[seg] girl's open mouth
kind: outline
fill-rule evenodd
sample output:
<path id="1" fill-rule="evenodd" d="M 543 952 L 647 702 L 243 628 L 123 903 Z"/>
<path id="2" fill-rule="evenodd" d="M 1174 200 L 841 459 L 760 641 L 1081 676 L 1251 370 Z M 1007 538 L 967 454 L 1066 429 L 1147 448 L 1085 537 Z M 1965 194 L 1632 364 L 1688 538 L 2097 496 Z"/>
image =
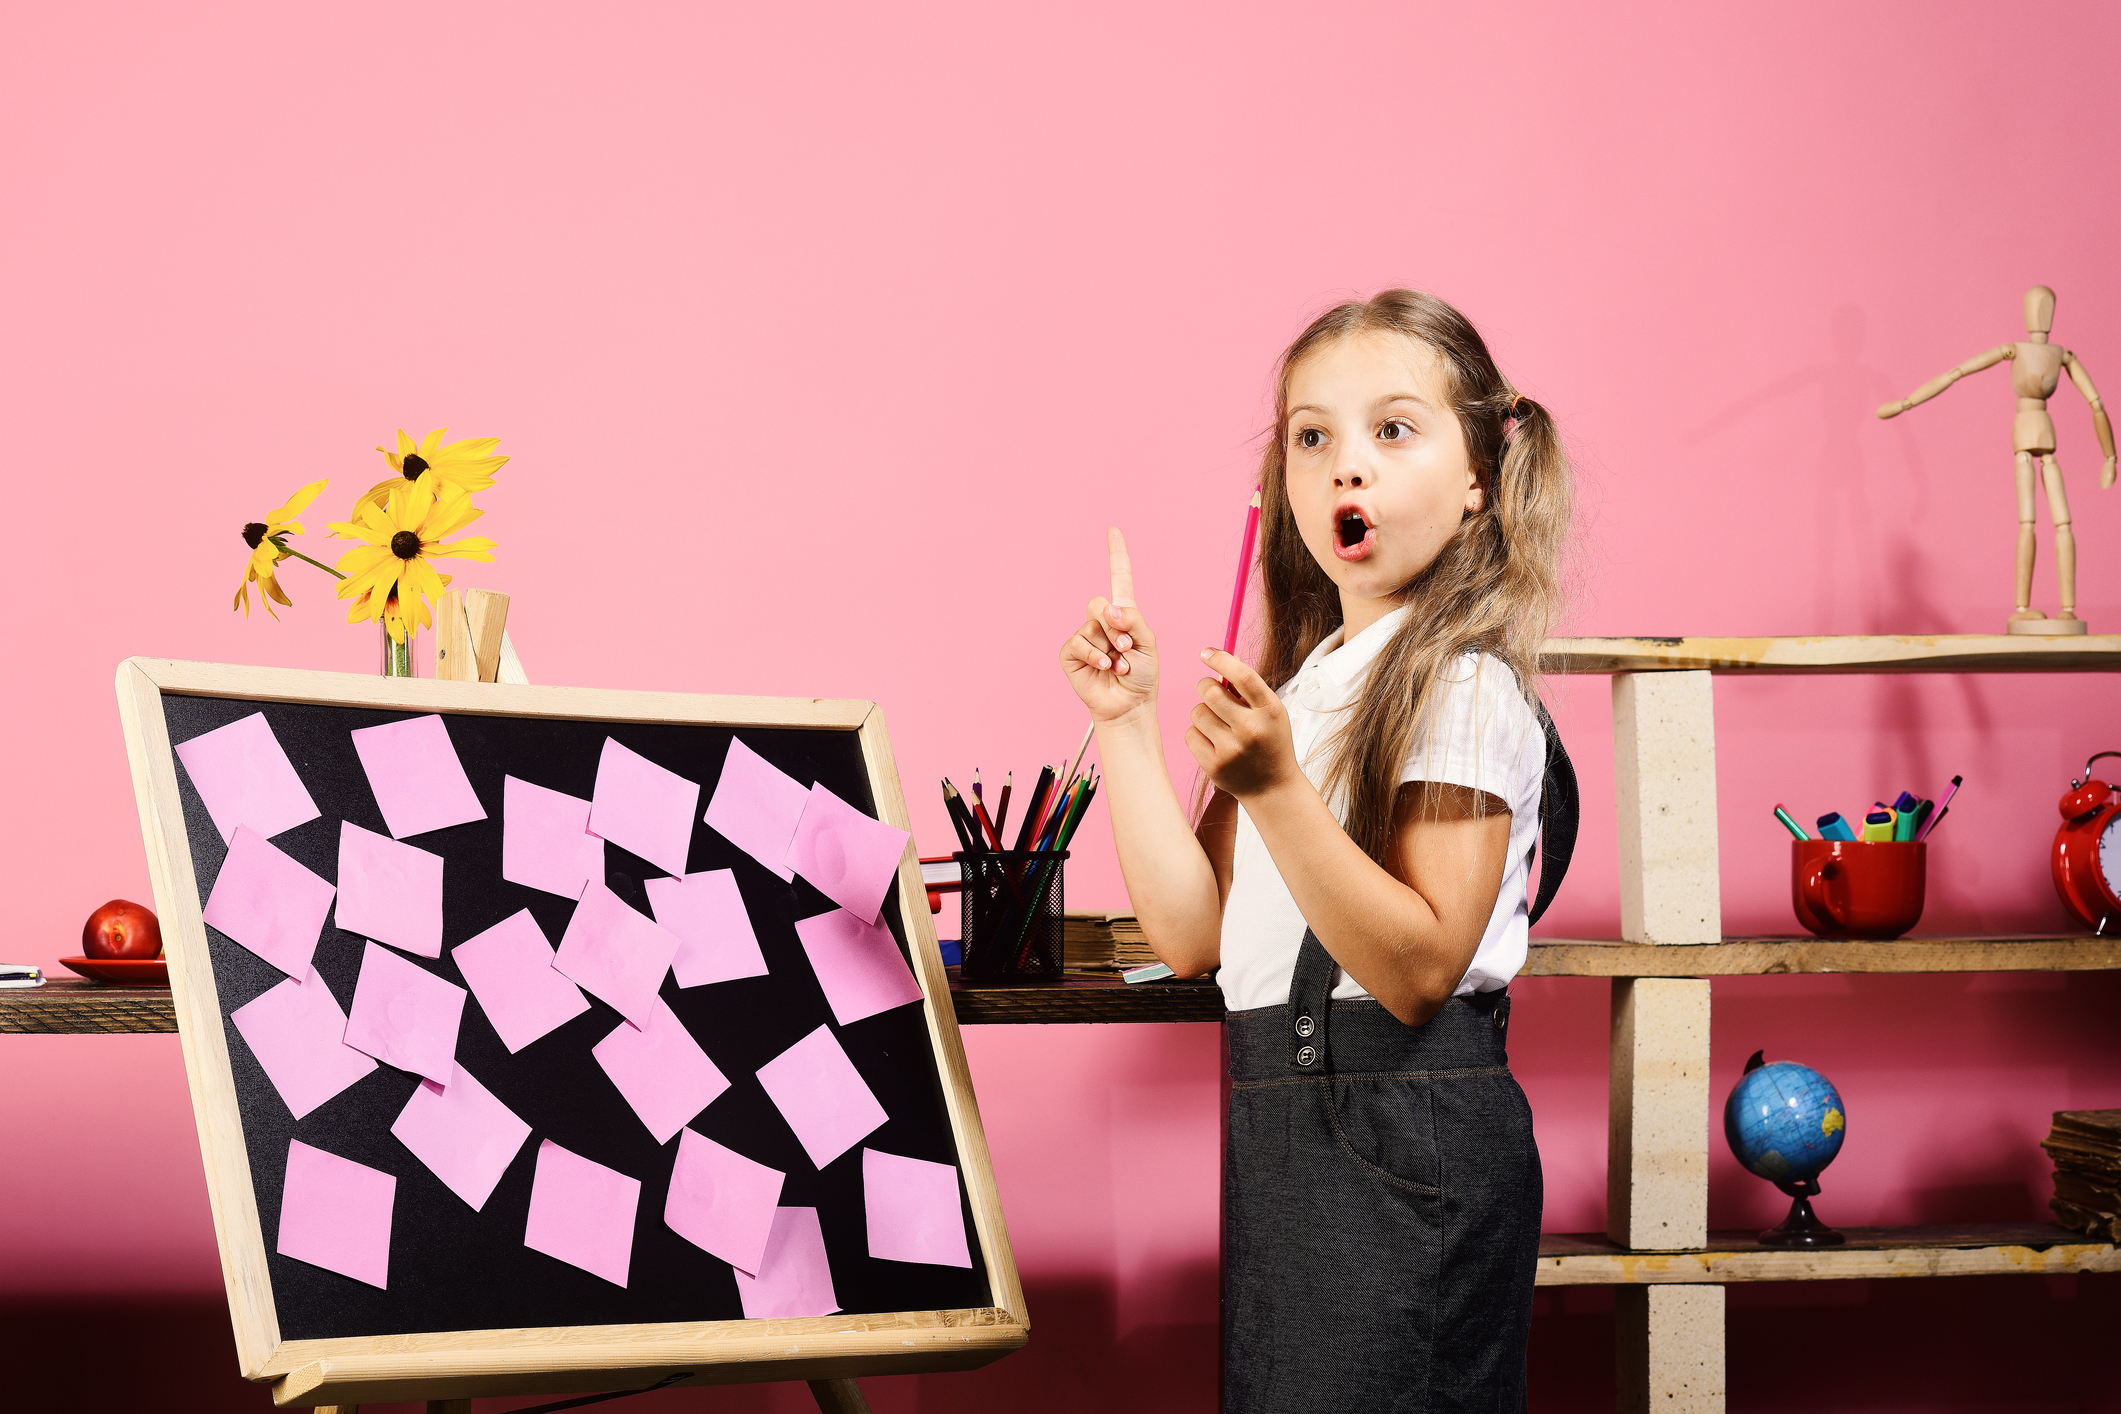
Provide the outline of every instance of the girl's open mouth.
<path id="1" fill-rule="evenodd" d="M 1336 519 L 1335 536 L 1333 550 L 1337 557 L 1348 562 L 1358 561 L 1368 556 L 1374 547 L 1376 532 L 1360 511 L 1350 507 L 1343 507 Z"/>

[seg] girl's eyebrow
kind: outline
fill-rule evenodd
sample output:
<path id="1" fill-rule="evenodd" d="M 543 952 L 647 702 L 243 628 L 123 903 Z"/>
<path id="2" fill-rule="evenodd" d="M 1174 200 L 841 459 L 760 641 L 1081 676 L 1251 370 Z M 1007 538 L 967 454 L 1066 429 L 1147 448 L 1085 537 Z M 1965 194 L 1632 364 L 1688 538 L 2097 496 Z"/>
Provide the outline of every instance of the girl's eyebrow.
<path id="1" fill-rule="evenodd" d="M 1394 393 L 1383 397 L 1378 400 L 1379 406 L 1397 402 L 1411 402 L 1425 409 L 1434 410 L 1433 405 L 1424 398 L 1416 394 L 1410 393 Z"/>

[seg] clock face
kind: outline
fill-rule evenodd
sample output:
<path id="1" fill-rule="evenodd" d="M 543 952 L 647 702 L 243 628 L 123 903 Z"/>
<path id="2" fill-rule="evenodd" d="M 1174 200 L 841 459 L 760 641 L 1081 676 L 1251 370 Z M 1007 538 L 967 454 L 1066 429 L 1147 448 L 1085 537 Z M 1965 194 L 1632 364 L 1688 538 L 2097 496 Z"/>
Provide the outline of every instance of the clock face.
<path id="1" fill-rule="evenodd" d="M 2121 812 L 2117 812 L 2109 818 L 2100 835 L 2097 856 L 2099 873 L 2110 896 L 2121 897 Z"/>

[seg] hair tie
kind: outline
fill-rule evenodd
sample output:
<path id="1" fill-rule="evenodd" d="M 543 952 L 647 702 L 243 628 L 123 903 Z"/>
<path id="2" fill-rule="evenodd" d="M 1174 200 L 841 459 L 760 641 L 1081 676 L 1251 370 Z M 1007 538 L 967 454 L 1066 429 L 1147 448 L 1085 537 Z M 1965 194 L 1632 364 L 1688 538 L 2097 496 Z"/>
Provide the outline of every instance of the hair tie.
<path id="1" fill-rule="evenodd" d="M 1530 415 L 1533 405 L 1521 395 L 1513 395 L 1512 401 L 1505 415 L 1506 419 L 1522 421 Z"/>

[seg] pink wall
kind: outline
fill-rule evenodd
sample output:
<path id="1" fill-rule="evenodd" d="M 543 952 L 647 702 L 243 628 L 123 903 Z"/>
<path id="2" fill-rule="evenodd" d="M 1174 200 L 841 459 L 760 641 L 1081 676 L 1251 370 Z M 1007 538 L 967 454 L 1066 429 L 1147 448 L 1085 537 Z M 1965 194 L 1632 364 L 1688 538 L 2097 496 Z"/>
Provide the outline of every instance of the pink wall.
<path id="1" fill-rule="evenodd" d="M 367 670 L 371 635 L 346 628 L 316 575 L 293 566 L 289 621 L 235 618 L 225 608 L 244 554 L 232 531 L 304 481 L 333 478 L 322 508 L 342 508 L 398 426 L 500 436 L 514 459 L 486 500 L 499 561 L 464 581 L 516 596 L 514 635 L 538 681 L 876 699 L 917 788 L 939 775 L 1032 768 L 1074 741 L 1083 718 L 1051 661 L 1081 602 L 1101 588 L 1101 527 L 1118 521 L 1136 548 L 1143 604 L 1181 644 L 1216 636 L 1273 355 L 1314 310 L 1349 293 L 1416 282 L 1459 302 L 1488 333 L 1506 369 L 1564 420 L 1583 472 L 1578 633 L 1988 632 L 2009 608 L 2012 500 L 2005 374 L 1994 371 L 1892 425 L 1868 411 L 1954 362 L 2011 337 L 2030 282 L 2058 289 L 2057 337 L 2121 394 L 2110 6 L 46 6 L 5 21 L 6 351 L 1 354 L 18 622 L 5 713 L 13 809 L 0 813 L 0 880 L 13 909 L 0 953 L 49 964 L 98 902 L 149 895 L 110 688 L 112 666 L 133 653 Z M 974 1030 L 969 1042 L 1040 1334 L 1025 1354 L 959 1379 L 881 1382 L 880 1409 L 1208 1408 L 1213 1398 L 1215 1049 L 1212 1028 Z M 266 1396 L 234 1379 L 218 1276 L 174 1038 L 0 1038 L 0 1309 L 50 1371 L 24 1377 L 60 1405 L 113 1328 L 132 1332 L 128 1396 L 183 1410 L 263 1409 Z M 1844 1223 L 2038 1217 L 2043 1163 L 2033 1144 L 2050 1109 L 2121 1103 L 2113 977 L 1756 979 L 1718 983 L 1715 1093 L 1753 1048 L 1821 1066 L 1850 1104 L 1852 1136 L 1821 1207 Z M 1720 817 L 1727 925 L 1787 931 L 1784 838 L 1767 813 L 1777 799 L 1803 816 L 1969 779 L 1935 851 L 1927 931 L 2024 931 L 2060 926 L 2043 856 L 2055 799 L 2084 756 L 2121 743 L 2121 712 L 2103 679 L 1904 678 L 1718 684 Z M 1758 1289 L 1734 1293 L 1734 1408 L 2112 1408 L 2096 1379 L 2048 1372 L 2028 1391 L 1996 1363 L 1940 1358 L 1995 1339 L 2037 1371 L 2111 1338 L 2116 1284 L 2099 1278 Z M 1603 1161 L 1602 984 L 1527 982 L 1517 1061 L 1540 1118 L 1551 1226 L 1599 1225 Z M 1552 699 L 1584 773 L 1589 830 L 1564 897 L 1544 932 L 1609 937 L 1618 928 L 1603 680 L 1559 682 Z M 1607 1395 L 1610 1296 L 1596 1290 L 1541 1295 L 1534 1387 L 1541 1407 L 1596 1407 Z M 2121 630 L 2121 494 L 2096 490 L 2097 454 L 2081 401 L 2056 402 L 2082 548 L 2082 612 Z M 1778 1205 L 1720 1158 L 1712 1173 L 1712 1222 L 1764 1224 Z M 1120 906 L 1101 818 L 1086 826 L 1070 900 Z M 662 1407 L 799 1408 L 794 1392 L 659 1396 Z M 949 831 L 927 789 L 914 789 L 919 838 L 931 853 Z M 1777 1351 L 1826 1347 L 1801 1382 Z"/>

